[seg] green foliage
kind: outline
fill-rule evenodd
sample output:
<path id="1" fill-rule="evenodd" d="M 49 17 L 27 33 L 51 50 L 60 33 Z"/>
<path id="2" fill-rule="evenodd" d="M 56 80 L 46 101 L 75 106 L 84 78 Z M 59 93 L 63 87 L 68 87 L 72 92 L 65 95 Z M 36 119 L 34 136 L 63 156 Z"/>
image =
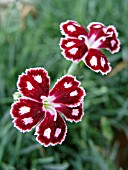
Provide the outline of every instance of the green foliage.
<path id="1" fill-rule="evenodd" d="M 81 82 L 86 91 L 87 95 L 85 98 L 85 115 L 82 121 L 76 124 L 74 123 L 67 123 L 68 129 L 66 140 L 61 145 L 46 148 L 42 146 L 35 140 L 34 131 L 22 134 L 14 128 L 11 117 L 9 113 L 11 105 L 13 102 L 12 94 L 17 91 L 16 86 L 18 75 L 25 71 L 26 68 L 34 67 L 38 66 L 43 67 L 48 71 L 51 78 L 51 86 L 53 85 L 57 78 L 65 74 L 71 63 L 70 61 L 66 61 L 62 55 L 58 44 L 61 36 L 59 29 L 59 25 L 60 23 L 69 19 L 75 20 L 86 27 L 90 22 L 97 21 L 102 22 L 106 25 L 115 25 L 119 33 L 119 37 L 122 43 L 121 49 L 119 53 L 112 55 L 108 52 L 105 52 L 113 68 L 122 61 L 128 60 L 128 42 L 128 30 L 127 32 L 128 25 L 127 21 L 128 11 L 127 9 L 128 5 L 128 0 L 106 0 L 55 0 L 39 1 L 33 0 L 33 6 L 37 9 L 37 13 L 35 17 L 33 17 L 30 12 L 24 21 L 26 27 L 23 29 L 19 11 L 15 3 L 8 6 L 8 8 L 3 10 L 4 18 L 0 17 L 0 103 L 0 170 L 68 170 L 66 169 L 75 170 L 127 170 L 128 166 L 128 161 L 124 160 L 128 155 L 128 145 L 124 146 L 125 153 L 123 165 L 117 158 L 120 145 L 117 132 L 123 131 L 127 137 L 128 131 L 128 68 L 125 68 L 112 77 L 107 77 L 93 72 L 84 66 L 81 66 L 77 73 L 77 77 Z"/>

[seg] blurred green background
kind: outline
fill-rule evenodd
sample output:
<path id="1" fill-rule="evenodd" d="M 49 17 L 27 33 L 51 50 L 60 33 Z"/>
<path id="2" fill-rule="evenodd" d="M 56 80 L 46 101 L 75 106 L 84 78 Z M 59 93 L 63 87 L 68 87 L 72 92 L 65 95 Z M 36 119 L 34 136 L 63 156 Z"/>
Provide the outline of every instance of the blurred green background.
<path id="1" fill-rule="evenodd" d="M 0 170 L 128 170 L 128 0 L 44 0 L 22 1 L 18 1 L 11 3 L 1 0 L 0 3 Z M 38 66 L 43 67 L 48 71 L 51 78 L 51 88 L 57 78 L 65 74 L 72 62 L 65 60 L 58 45 L 61 35 L 59 28 L 60 23 L 69 19 L 75 20 L 86 27 L 91 22 L 95 21 L 102 22 L 106 25 L 113 25 L 117 28 L 121 42 L 121 48 L 118 54 L 111 55 L 109 51 L 104 51 L 110 62 L 113 69 L 111 73 L 107 76 L 102 76 L 99 72 L 98 74 L 83 66 L 78 70 L 77 79 L 80 80 L 87 94 L 85 98 L 85 115 L 80 123 L 67 123 L 68 129 L 66 140 L 60 145 L 53 147 L 51 146 L 46 148 L 40 145 L 36 140 L 34 135 L 34 131 L 22 134 L 15 127 L 14 129 L 10 113 L 10 107 L 13 102 L 12 94 L 16 91 L 16 84 L 18 75 L 25 71 L 26 68 L 34 67 Z"/>

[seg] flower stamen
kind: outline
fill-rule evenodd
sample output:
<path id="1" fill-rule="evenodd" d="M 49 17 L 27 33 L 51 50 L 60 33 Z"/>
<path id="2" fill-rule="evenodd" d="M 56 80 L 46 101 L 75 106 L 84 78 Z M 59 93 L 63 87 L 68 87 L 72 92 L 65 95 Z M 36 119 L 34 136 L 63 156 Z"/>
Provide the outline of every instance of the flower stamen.
<path id="1" fill-rule="evenodd" d="M 57 119 L 57 113 L 55 108 L 55 104 L 52 102 L 53 98 L 51 97 L 41 96 L 41 99 L 43 99 L 43 109 L 50 112 L 53 116 L 54 114 L 54 121 L 58 120 Z"/>

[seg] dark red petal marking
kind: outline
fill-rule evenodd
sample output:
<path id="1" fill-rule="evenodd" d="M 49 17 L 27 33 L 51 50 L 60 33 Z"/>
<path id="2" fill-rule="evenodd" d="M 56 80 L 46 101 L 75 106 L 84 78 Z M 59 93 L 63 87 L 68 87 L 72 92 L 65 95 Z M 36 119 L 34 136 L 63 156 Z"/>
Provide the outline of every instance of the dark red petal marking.
<path id="1" fill-rule="evenodd" d="M 63 51 L 62 53 L 65 58 L 69 60 L 75 61 L 77 62 L 81 60 L 84 55 L 87 51 L 88 50 L 83 38 L 81 41 L 80 39 L 70 38 L 62 38 L 60 42 L 60 47 Z"/>
<path id="2" fill-rule="evenodd" d="M 12 117 L 15 118 L 13 122 L 14 122 L 14 126 L 22 132 L 30 131 L 31 129 L 35 127 L 45 115 L 45 111 L 42 110 L 42 104 L 32 100 L 28 99 L 21 98 L 20 101 L 16 102 L 12 105 L 11 112 Z"/>
<path id="3" fill-rule="evenodd" d="M 50 79 L 48 75 L 46 70 L 42 68 L 34 68 L 32 69 L 28 69 L 26 70 L 26 74 L 23 74 L 19 76 L 19 79 L 17 85 L 19 90 L 22 94 L 24 96 L 29 97 L 36 100 L 41 101 L 42 101 L 41 96 L 48 96 L 49 92 L 49 89 Z"/>
<path id="4" fill-rule="evenodd" d="M 80 106 L 74 107 L 69 107 L 65 105 L 61 105 L 61 106 L 56 108 L 56 110 L 62 113 L 62 115 L 63 113 L 66 119 L 67 120 L 71 122 L 73 121 L 76 122 L 82 121 L 81 120 L 84 114 L 83 107 L 83 103 L 81 103 Z"/>
<path id="5" fill-rule="evenodd" d="M 100 48 L 104 48 L 108 50 L 112 53 L 118 52 L 120 48 L 120 42 L 118 38 L 117 39 L 118 35 L 118 34 L 114 26 L 108 26 L 107 28 L 106 35 L 107 33 L 107 37 L 105 41 L 103 41 L 99 47 Z"/>
<path id="6" fill-rule="evenodd" d="M 57 119 L 58 120 L 54 121 L 54 115 L 52 115 L 48 112 L 47 112 L 45 117 L 43 121 L 36 127 L 36 131 L 35 135 L 37 135 L 37 138 L 36 138 L 39 143 L 45 146 L 60 144 L 64 141 L 66 134 L 67 131 L 65 122 L 64 121 L 58 113 L 57 115 Z"/>
<path id="7" fill-rule="evenodd" d="M 29 114 L 33 115 L 37 114 L 36 115 L 40 114 L 42 115 L 43 104 L 27 98 L 23 98 L 23 97 L 18 100 L 20 101 L 18 101 L 13 104 L 12 103 L 11 114 L 13 118 L 17 118 L 23 115 L 31 115 Z"/>
<path id="8" fill-rule="evenodd" d="M 75 79 L 75 77 L 70 75 L 66 75 L 66 76 L 61 77 L 63 78 L 58 79 L 54 86 L 50 92 L 51 97 L 52 95 L 56 95 L 60 93 L 65 86 L 66 88 L 64 89 L 74 87 L 78 87 L 81 83 Z M 58 87 L 59 85 L 59 89 Z"/>
<path id="9" fill-rule="evenodd" d="M 105 25 L 99 22 L 93 22 L 91 23 L 87 26 L 87 27 L 89 31 L 89 33 L 88 37 L 90 38 L 91 36 L 95 36 L 95 41 L 102 37 L 106 36 L 106 29 Z"/>
<path id="10" fill-rule="evenodd" d="M 67 76 L 63 76 L 61 79 L 60 78 L 54 86 L 52 90 L 50 92 L 50 96 L 54 96 L 54 98 L 53 102 L 55 103 L 62 104 L 66 104 L 70 106 L 78 106 L 83 100 L 85 93 L 85 92 L 82 87 L 79 87 L 80 83 L 80 82 L 75 79 L 75 77 L 69 75 L 65 75 Z"/>
<path id="11" fill-rule="evenodd" d="M 79 35 L 83 35 L 87 36 L 87 32 L 83 26 L 79 25 L 76 21 L 70 20 L 67 21 L 60 24 L 60 29 L 62 34 L 65 35 L 72 37 L 74 37 L 78 38 Z"/>
<path id="12" fill-rule="evenodd" d="M 106 74 L 110 72 L 111 70 L 110 64 L 104 54 L 100 51 L 96 49 L 90 49 L 84 59 L 85 64 L 91 69 L 96 72 L 100 72 L 99 71 L 103 74 Z"/>

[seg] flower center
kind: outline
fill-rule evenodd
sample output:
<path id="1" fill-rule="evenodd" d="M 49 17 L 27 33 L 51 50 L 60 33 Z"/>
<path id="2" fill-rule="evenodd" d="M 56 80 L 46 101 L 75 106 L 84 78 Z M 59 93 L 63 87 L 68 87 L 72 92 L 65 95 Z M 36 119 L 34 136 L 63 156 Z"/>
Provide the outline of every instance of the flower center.
<path id="1" fill-rule="evenodd" d="M 41 96 L 41 97 L 43 104 L 43 110 L 48 111 L 52 114 L 50 115 L 54 115 L 54 121 L 56 121 L 57 117 L 57 113 L 55 107 L 56 106 L 58 105 L 53 102 L 54 97 L 52 96 L 47 96 L 49 97 L 43 96 Z"/>
<path id="2" fill-rule="evenodd" d="M 43 106 L 45 110 L 48 110 L 49 107 L 52 107 L 51 101 L 47 98 L 43 100 Z"/>
<path id="3" fill-rule="evenodd" d="M 96 40 L 96 36 L 97 35 L 93 34 L 92 35 L 89 39 L 87 36 L 81 35 L 78 37 L 80 40 L 83 40 L 83 38 L 86 45 L 88 48 L 88 49 L 93 48 L 97 49 L 100 45 L 100 44 L 107 39 L 105 38 L 107 37 L 103 36 Z"/>

